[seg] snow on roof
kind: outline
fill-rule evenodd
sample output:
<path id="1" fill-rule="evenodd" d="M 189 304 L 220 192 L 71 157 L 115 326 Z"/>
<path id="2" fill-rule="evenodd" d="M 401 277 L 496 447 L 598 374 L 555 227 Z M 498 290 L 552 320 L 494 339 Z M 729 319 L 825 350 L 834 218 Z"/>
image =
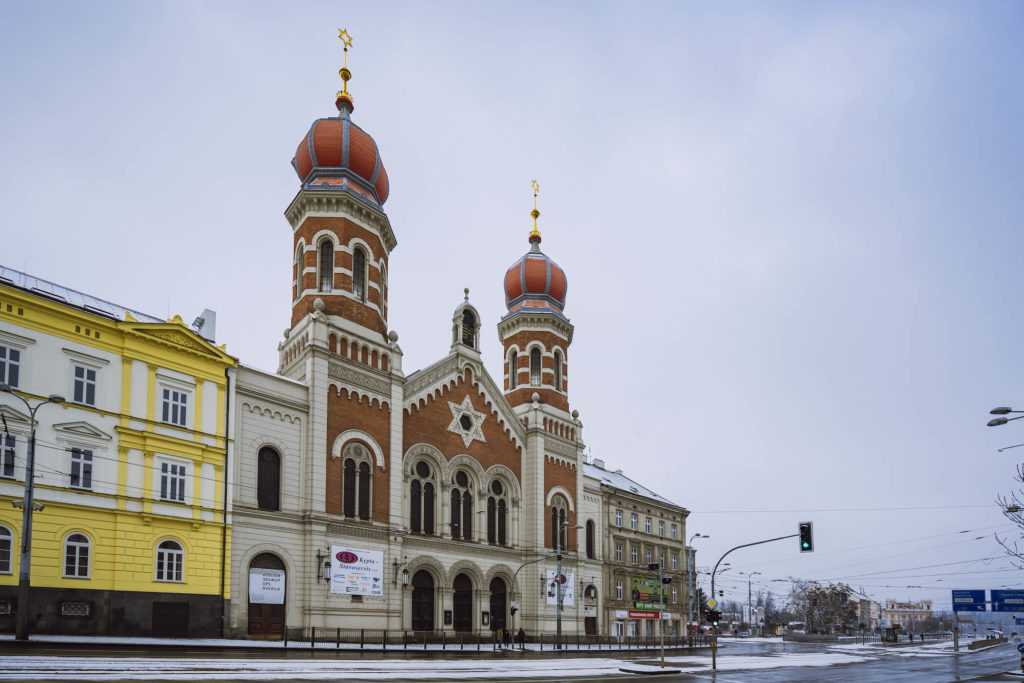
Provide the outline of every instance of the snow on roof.
<path id="1" fill-rule="evenodd" d="M 686 509 L 681 505 L 673 502 L 634 481 L 623 474 L 621 470 L 610 471 L 591 463 L 584 463 L 584 475 L 592 477 L 613 488 L 657 501 L 671 506 Z"/>
<path id="2" fill-rule="evenodd" d="M 161 323 L 165 321 L 132 309 L 127 308 L 33 276 L 4 266 L 0 265 L 0 283 L 12 286 L 42 297 L 84 310 L 91 313 L 121 321 L 125 320 L 125 313 L 129 312 L 137 321 L 149 323 Z"/>

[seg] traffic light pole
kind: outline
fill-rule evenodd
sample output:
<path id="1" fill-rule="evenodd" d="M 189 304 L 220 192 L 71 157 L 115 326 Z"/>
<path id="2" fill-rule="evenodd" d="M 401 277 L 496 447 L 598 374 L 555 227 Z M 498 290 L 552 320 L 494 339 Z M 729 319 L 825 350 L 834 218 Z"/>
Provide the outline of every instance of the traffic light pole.
<path id="1" fill-rule="evenodd" d="M 734 547 L 724 553 L 715 564 L 711 574 L 711 595 L 713 600 L 715 595 L 715 580 L 717 569 L 724 558 L 732 552 L 738 549 L 777 541 L 801 536 L 798 533 L 740 545 Z M 717 625 L 713 629 L 712 654 L 712 668 L 716 671 L 717 665 Z"/>

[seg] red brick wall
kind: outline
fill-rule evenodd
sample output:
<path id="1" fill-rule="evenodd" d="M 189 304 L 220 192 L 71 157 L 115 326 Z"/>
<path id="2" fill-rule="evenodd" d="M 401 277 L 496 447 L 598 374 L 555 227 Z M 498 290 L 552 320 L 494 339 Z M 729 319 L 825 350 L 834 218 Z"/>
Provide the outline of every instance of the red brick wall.
<path id="1" fill-rule="evenodd" d="M 572 506 L 578 511 L 580 503 L 576 490 L 576 469 L 561 464 L 545 456 L 544 469 L 544 496 L 545 502 L 552 488 L 560 486 L 566 489 L 572 497 Z M 552 547 L 551 526 L 551 506 L 545 505 L 545 515 L 544 519 L 545 529 L 545 547 Z M 569 549 L 575 551 L 577 540 L 577 530 L 568 529 L 566 540 Z M 577 522 L 577 513 L 567 508 L 566 518 L 570 526 L 575 526 Z"/>
<path id="2" fill-rule="evenodd" d="M 367 302 L 380 306 L 380 275 L 377 267 L 382 258 L 388 268 L 388 254 L 376 233 L 360 226 L 346 218 L 336 217 L 308 217 L 294 234 L 293 253 L 301 238 L 308 249 L 304 253 L 304 268 L 316 269 L 318 257 L 316 250 L 315 235 L 322 230 L 330 230 L 337 236 L 339 244 L 346 245 L 354 238 L 360 238 L 371 247 L 367 258 L 374 266 L 367 269 L 369 281 L 377 284 L 377 289 L 367 286 Z M 319 297 L 325 302 L 325 313 L 346 318 L 370 329 L 375 329 L 387 336 L 387 305 L 385 300 L 382 315 L 376 310 L 350 297 L 313 292 L 304 296 L 293 305 L 292 320 L 293 327 L 313 310 L 313 301 Z M 353 278 L 346 274 L 335 274 L 333 287 L 338 290 L 351 291 Z M 352 270 L 352 255 L 344 252 L 335 251 L 335 266 Z M 316 290 L 318 282 L 315 272 L 304 274 L 302 288 L 306 290 Z"/>
<path id="3" fill-rule="evenodd" d="M 373 438 L 384 454 L 386 471 L 380 471 L 374 458 L 372 469 L 372 501 L 371 518 L 375 521 L 389 523 L 389 474 L 391 463 L 387 461 L 390 450 L 390 407 L 358 396 L 343 389 L 339 397 L 335 388 L 329 388 L 327 399 L 327 452 L 323 455 L 326 459 L 326 492 L 325 511 L 330 514 L 342 514 L 342 488 L 343 458 L 331 459 L 331 450 L 338 435 L 350 429 L 362 430 Z"/>
<path id="4" fill-rule="evenodd" d="M 521 482 L 520 461 L 520 451 L 511 435 L 485 402 L 483 394 L 472 385 L 472 370 L 466 369 L 465 373 L 453 388 L 441 390 L 441 395 L 418 407 L 414 406 L 404 419 L 403 453 L 416 443 L 428 443 L 439 449 L 447 459 L 459 454 L 466 454 L 476 459 L 484 470 L 495 464 L 506 465 Z M 487 415 L 481 427 L 486 443 L 474 440 L 466 447 L 460 435 L 447 431 L 452 419 L 452 412 L 447 402 L 461 403 L 468 394 L 471 398 L 474 409 Z"/>
<path id="5" fill-rule="evenodd" d="M 563 338 L 552 333 L 533 331 L 522 331 L 503 340 L 505 359 L 503 367 L 506 375 L 504 386 L 506 397 L 511 405 L 516 406 L 532 402 L 531 396 L 535 392 L 539 393 L 541 402 L 569 412 L 569 404 L 567 396 L 568 386 L 568 345 Z M 563 352 L 562 379 L 563 392 L 557 392 L 550 388 L 554 383 L 553 358 L 542 357 L 541 382 L 549 388 L 529 386 L 529 344 L 540 341 L 546 353 L 551 353 L 557 346 Z M 519 348 L 518 358 L 519 368 L 517 388 L 510 392 L 508 378 L 508 353 L 513 344 Z"/>

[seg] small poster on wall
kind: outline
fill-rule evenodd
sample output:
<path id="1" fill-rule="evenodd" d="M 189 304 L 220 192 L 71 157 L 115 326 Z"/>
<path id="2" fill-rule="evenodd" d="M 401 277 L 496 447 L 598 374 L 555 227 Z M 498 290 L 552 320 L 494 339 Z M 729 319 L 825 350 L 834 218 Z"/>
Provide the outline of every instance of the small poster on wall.
<path id="1" fill-rule="evenodd" d="M 342 546 L 331 546 L 330 571 L 330 591 L 334 593 L 354 595 L 383 596 L 383 552 Z"/>
<path id="2" fill-rule="evenodd" d="M 570 572 L 563 572 L 561 576 L 561 593 L 563 606 L 574 606 L 574 574 Z M 547 570 L 547 597 L 546 604 L 551 605 L 557 605 L 557 595 L 556 572 L 553 570 Z"/>
<path id="3" fill-rule="evenodd" d="M 285 571 L 272 569 L 250 568 L 249 573 L 249 602 L 255 604 L 283 604 L 285 595 Z"/>

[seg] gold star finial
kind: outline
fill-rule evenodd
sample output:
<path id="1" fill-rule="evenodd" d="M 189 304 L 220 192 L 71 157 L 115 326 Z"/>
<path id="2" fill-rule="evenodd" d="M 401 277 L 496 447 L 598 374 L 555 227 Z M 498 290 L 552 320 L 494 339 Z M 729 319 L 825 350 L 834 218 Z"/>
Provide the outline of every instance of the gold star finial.
<path id="1" fill-rule="evenodd" d="M 347 90 L 347 82 L 351 79 L 352 75 L 347 66 L 347 52 L 353 43 L 352 39 L 346 29 L 339 29 L 339 38 L 343 44 L 344 59 L 343 68 L 339 70 L 339 74 L 343 81 L 343 90 L 338 93 L 338 100 L 345 99 L 351 103 L 351 97 Z"/>
<path id="2" fill-rule="evenodd" d="M 529 236 L 529 240 L 533 242 L 535 238 L 539 243 L 540 239 L 540 234 L 537 228 L 537 220 L 540 214 L 537 208 L 537 194 L 539 191 L 539 183 L 534 179 L 531 183 L 534 195 L 534 207 L 531 213 L 533 220 L 533 229 Z"/>

